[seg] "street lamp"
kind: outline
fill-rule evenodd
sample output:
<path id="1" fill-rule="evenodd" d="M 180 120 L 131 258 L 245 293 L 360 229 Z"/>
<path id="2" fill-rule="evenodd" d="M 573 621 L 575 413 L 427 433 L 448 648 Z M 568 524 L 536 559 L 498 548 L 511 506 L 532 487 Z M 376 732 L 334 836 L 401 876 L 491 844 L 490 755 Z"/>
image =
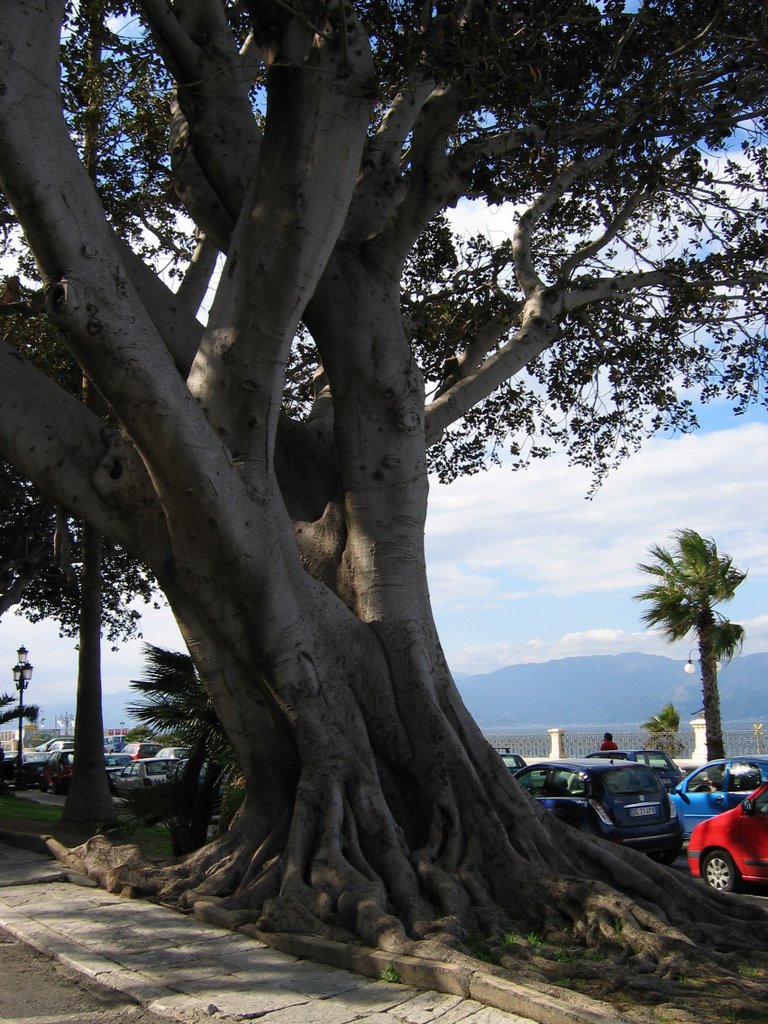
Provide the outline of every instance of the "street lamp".
<path id="1" fill-rule="evenodd" d="M 29 662 L 27 649 L 22 645 L 17 652 L 17 663 L 12 669 L 15 686 L 19 693 L 18 747 L 15 784 L 17 789 L 24 789 L 23 776 L 23 728 L 24 692 L 32 677 L 33 667 Z"/>

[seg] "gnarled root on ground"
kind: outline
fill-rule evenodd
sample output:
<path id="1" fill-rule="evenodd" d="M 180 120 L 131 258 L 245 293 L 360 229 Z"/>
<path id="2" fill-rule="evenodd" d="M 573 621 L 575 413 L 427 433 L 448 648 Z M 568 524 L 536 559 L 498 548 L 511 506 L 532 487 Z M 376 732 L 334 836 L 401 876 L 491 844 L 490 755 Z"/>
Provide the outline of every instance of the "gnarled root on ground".
<path id="1" fill-rule="evenodd" d="M 214 899 L 238 924 L 250 919 L 266 932 L 291 931 L 362 943 L 392 952 L 473 964 L 514 978 L 563 983 L 620 1004 L 628 999 L 707 1005 L 707 1020 L 719 1020 L 713 1009 L 719 999 L 733 1017 L 735 999 L 747 1020 L 768 993 L 768 914 L 753 905 L 717 894 L 636 852 L 585 836 L 533 808 L 512 842 L 501 844 L 498 827 L 470 814 L 471 832 L 456 815 L 442 814 L 448 834 L 417 851 L 407 851 L 402 836 L 375 815 L 364 816 L 348 792 L 329 802 L 327 790 L 322 801 L 297 801 L 292 817 L 256 839 L 246 814 L 228 832 L 197 852 L 170 864 L 151 863 L 133 846 L 116 846 L 99 836 L 67 854 L 109 891 L 141 895 L 188 909 L 199 899 Z"/>

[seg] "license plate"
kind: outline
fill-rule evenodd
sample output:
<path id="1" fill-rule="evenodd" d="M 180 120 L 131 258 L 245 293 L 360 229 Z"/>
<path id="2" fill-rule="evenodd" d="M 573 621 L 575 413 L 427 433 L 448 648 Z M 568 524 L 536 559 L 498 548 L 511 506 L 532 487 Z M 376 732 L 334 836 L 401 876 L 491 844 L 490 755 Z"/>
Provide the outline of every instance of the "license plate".
<path id="1" fill-rule="evenodd" d="M 649 805 L 634 807 L 629 808 L 629 816 L 648 816 L 656 814 L 656 807 Z"/>

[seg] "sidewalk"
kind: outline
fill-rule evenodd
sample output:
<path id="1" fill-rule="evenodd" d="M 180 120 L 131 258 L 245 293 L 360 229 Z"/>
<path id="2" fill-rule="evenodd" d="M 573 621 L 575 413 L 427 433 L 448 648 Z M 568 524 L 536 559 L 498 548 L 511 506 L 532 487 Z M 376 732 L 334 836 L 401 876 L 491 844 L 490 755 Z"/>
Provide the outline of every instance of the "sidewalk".
<path id="1" fill-rule="evenodd" d="M 71 968 L 127 995 L 149 1011 L 188 1024 L 200 1024 L 204 1020 L 251 1020 L 264 1017 L 271 1024 L 476 1024 L 623 1024 L 619 1015 L 600 1013 L 605 1007 L 557 999 L 525 987 L 507 984 L 507 995 L 534 1014 L 526 1017 L 494 1007 L 494 979 L 490 974 L 472 981 L 489 998 L 480 1000 L 372 978 L 280 951 L 258 940 L 151 903 L 110 894 L 45 855 L 0 841 L 0 926 L 20 940 Z"/>

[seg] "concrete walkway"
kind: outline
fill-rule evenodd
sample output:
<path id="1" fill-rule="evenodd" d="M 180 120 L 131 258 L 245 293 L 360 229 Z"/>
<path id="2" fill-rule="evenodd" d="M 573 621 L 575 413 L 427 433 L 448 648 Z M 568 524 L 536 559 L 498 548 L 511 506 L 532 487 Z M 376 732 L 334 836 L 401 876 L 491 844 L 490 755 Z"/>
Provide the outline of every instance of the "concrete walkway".
<path id="1" fill-rule="evenodd" d="M 518 985 L 509 990 L 533 1010 L 533 1016 L 523 1016 L 459 994 L 448 994 L 379 980 L 280 951 L 255 939 L 151 903 L 109 894 L 41 853 L 0 842 L 0 926 L 18 939 L 75 970 L 124 993 L 150 1011 L 187 1024 L 213 1019 L 251 1020 L 265 1017 L 269 1024 L 497 1024 L 621 1024 L 621 1016 L 600 1012 L 601 1004 L 574 1005 Z"/>

